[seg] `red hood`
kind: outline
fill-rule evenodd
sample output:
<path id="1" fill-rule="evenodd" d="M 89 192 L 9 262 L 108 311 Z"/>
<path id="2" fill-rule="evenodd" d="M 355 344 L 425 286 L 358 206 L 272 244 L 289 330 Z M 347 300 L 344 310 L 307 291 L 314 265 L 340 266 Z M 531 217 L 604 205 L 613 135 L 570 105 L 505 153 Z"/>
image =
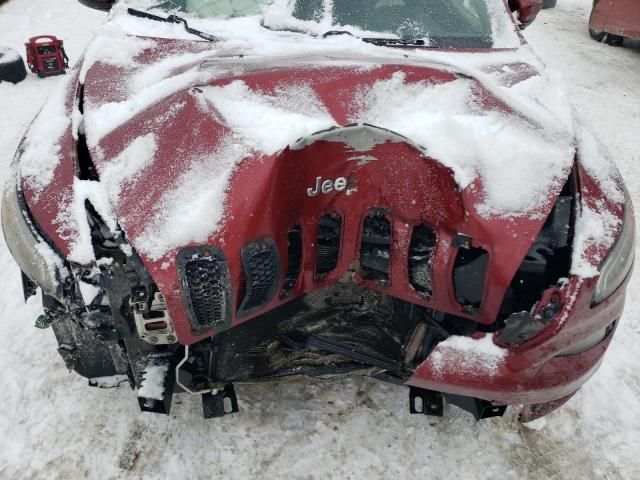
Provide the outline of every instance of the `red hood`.
<path id="1" fill-rule="evenodd" d="M 320 283 L 313 279 L 314 258 L 304 258 L 304 279 L 295 291 L 300 294 L 340 279 L 358 256 L 360 224 L 372 207 L 386 210 L 394 219 L 394 251 L 406 252 L 413 226 L 424 223 L 439 230 L 438 250 L 452 252 L 439 256 L 443 282 L 448 284 L 455 253 L 450 244 L 459 232 L 472 238 L 474 247 L 482 247 L 490 253 L 493 285 L 486 285 L 482 312 L 473 316 L 466 314 L 449 291 L 441 290 L 428 302 L 414 291 L 408 291 L 392 278 L 384 292 L 489 324 L 495 319 L 506 288 L 543 224 L 570 171 L 573 157 L 557 168 L 556 181 L 544 186 L 547 197 L 532 210 L 503 216 L 479 214 L 487 198 L 482 174 L 461 187 L 459 175 L 415 141 L 376 126 L 351 126 L 354 107 L 363 101 L 362 92 L 399 74 L 406 85 L 447 85 L 467 77 L 450 69 L 361 60 L 314 58 L 260 61 L 236 57 L 215 57 L 199 68 L 209 44 L 199 42 L 157 41 L 153 47 L 139 54 L 136 66 L 125 68 L 96 62 L 87 72 L 83 93 L 84 123 L 91 154 L 119 224 L 164 293 L 182 343 L 194 341 L 185 316 L 175 264 L 176 250 L 190 243 L 220 246 L 228 260 L 233 285 L 241 283 L 240 249 L 247 242 L 268 236 L 275 240 L 281 258 L 286 258 L 287 232 L 295 225 L 301 225 L 304 240 L 311 248 L 319 215 L 332 211 L 341 212 L 345 226 L 343 242 L 353 250 L 342 252 L 338 268 Z M 291 138 L 276 151 L 269 151 L 273 138 L 259 138 L 246 146 L 241 126 L 228 124 L 226 116 L 207 100 L 208 90 L 226 87 L 240 81 L 246 90 L 274 99 L 285 84 L 306 89 L 322 106 L 336 129 L 322 133 L 300 124 L 303 139 Z M 69 203 L 74 194 L 75 159 L 71 127 L 61 142 L 64 159 L 57 167 L 53 181 L 40 192 L 26 184 L 25 193 L 35 219 L 65 255 L 74 255 L 74 242 L 82 237 L 83 226 L 69 220 Z M 495 96 L 483 82 L 473 81 L 474 108 L 520 119 L 523 114 Z M 310 197 L 306 192 L 318 182 L 346 177 L 355 191 L 349 196 L 345 191 Z M 169 79 L 144 69 L 177 52 L 194 56 L 192 61 L 177 62 Z M 513 64 L 502 84 L 515 84 L 537 73 L 527 64 Z M 131 97 L 126 88 L 140 71 L 147 75 L 138 79 L 153 86 Z M 186 224 L 202 224 L 208 236 L 182 231 Z M 176 208 L 177 201 L 186 203 L 197 198 L 193 210 Z M 137 160 L 141 163 L 128 179 L 125 173 Z M 67 96 L 67 109 L 70 114 L 75 91 Z M 239 289 L 233 290 L 236 306 L 241 300 Z M 177 80 L 186 82 L 178 88 L 168 84 Z M 398 267 L 397 276 L 407 272 L 405 265 Z M 487 74 L 501 69 L 495 65 L 486 69 Z M 125 152 L 136 141 L 141 148 Z M 107 120 L 118 126 L 104 127 Z M 141 160 L 139 155 L 149 155 L 148 161 Z"/>

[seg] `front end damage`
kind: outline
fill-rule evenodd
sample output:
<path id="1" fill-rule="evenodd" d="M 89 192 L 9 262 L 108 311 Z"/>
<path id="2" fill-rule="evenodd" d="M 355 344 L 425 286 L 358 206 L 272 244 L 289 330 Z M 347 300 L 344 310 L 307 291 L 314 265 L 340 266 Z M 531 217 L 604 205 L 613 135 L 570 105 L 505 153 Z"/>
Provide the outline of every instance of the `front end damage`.
<path id="1" fill-rule="evenodd" d="M 65 261 L 63 252 L 50 252 L 60 266 L 56 274 L 62 288 L 42 292 L 47 325 L 51 324 L 67 367 L 90 379 L 91 386 L 113 386 L 127 380 L 137 390 L 141 410 L 169 414 L 173 392 L 202 395 L 205 417 L 216 417 L 239 410 L 233 384 L 282 380 L 297 377 L 329 378 L 362 375 L 410 387 L 410 413 L 442 415 L 444 402 L 462 407 L 479 419 L 503 414 L 508 405 L 525 404 L 525 421 L 544 414 L 574 393 L 594 373 L 609 343 L 624 304 L 624 284 L 599 305 L 592 302 L 596 281 L 571 274 L 576 220 L 581 208 L 581 194 L 592 194 L 597 186 L 577 163 L 553 201 L 535 218 L 485 219 L 475 211 L 474 191 L 458 189 L 452 173 L 403 136 L 369 125 L 354 125 L 315 133 L 279 153 L 235 171 L 227 201 L 228 220 L 205 244 L 179 248 L 171 258 L 151 259 L 138 255 L 121 229 L 109 225 L 88 198 L 84 203 L 96 262 L 89 266 Z M 98 181 L 99 169 L 79 149 L 78 158 L 87 181 Z M 42 282 L 22 266 L 27 296 Z M 32 228 L 40 243 L 49 245 L 44 231 Z M 29 210 L 24 202 L 20 214 L 30 220 Z M 3 208 L 3 227 L 9 222 Z"/>

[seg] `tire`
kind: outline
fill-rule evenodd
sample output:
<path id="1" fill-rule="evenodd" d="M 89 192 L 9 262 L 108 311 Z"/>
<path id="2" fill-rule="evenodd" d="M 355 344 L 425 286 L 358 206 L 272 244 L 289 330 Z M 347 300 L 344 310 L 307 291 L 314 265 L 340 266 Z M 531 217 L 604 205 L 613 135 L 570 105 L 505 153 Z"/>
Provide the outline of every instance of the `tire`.
<path id="1" fill-rule="evenodd" d="M 557 4 L 557 0 L 544 0 L 543 7 L 543 9 L 554 8 Z"/>
<path id="2" fill-rule="evenodd" d="M 611 46 L 619 46 L 623 45 L 624 37 L 619 35 L 611 34 L 608 33 L 605 40 L 606 44 L 607 44 Z"/>
<path id="3" fill-rule="evenodd" d="M 79 0 L 80 3 L 90 8 L 101 10 L 110 10 L 116 0 Z"/>
<path id="4" fill-rule="evenodd" d="M 589 29 L 589 33 L 592 39 L 597 40 L 595 41 L 601 42 L 604 38 L 606 34 L 606 32 L 602 32 L 591 29 Z"/>
<path id="5" fill-rule="evenodd" d="M 27 75 L 27 73 L 23 59 L 15 50 L 5 47 L 0 46 L 0 81 L 7 81 L 15 84 L 25 79 Z"/>

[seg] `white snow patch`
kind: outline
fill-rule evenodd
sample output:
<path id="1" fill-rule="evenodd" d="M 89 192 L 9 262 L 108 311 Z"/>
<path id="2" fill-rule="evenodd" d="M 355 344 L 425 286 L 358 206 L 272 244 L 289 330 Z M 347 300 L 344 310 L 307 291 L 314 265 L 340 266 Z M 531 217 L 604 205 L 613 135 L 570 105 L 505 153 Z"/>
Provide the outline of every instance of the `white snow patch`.
<path id="1" fill-rule="evenodd" d="M 607 209 L 603 202 L 594 209 L 585 204 L 576 220 L 571 273 L 585 279 L 595 277 L 599 275 L 598 265 L 593 264 L 591 257 L 595 250 L 609 248 L 614 244 L 616 236 L 621 224 L 621 220 Z"/>
<path id="2" fill-rule="evenodd" d="M 543 430 L 543 429 L 547 424 L 547 420 L 543 417 L 532 421 L 523 423 L 523 425 L 527 428 L 538 432 Z"/>
<path id="3" fill-rule="evenodd" d="M 269 155 L 273 154 L 296 140 L 316 132 L 336 125 L 335 121 L 328 112 L 311 87 L 304 85 L 292 85 L 279 87 L 273 96 L 251 90 L 243 81 L 235 81 L 225 86 L 203 88 L 204 96 L 216 109 L 224 119 L 226 124 L 239 136 L 247 147 Z"/>
<path id="4" fill-rule="evenodd" d="M 47 186 L 53 179 L 55 170 L 61 159 L 61 150 L 60 141 L 72 122 L 66 104 L 68 90 L 77 77 L 72 70 L 66 76 L 65 80 L 58 83 L 29 129 L 24 146 L 24 150 L 19 163 L 20 173 L 30 187 L 37 193 Z"/>
<path id="5" fill-rule="evenodd" d="M 6 46 L 0 45 L 0 63 L 13 62 L 21 58 L 20 54 L 14 49 Z"/>
<path id="6" fill-rule="evenodd" d="M 112 376 L 94 377 L 89 379 L 89 385 L 97 387 L 106 389 L 111 388 L 115 388 L 124 383 L 128 381 L 127 375 L 114 375 Z"/>
<path id="7" fill-rule="evenodd" d="M 141 385 L 138 391 L 138 396 L 144 398 L 162 401 L 164 398 L 165 391 L 164 384 L 165 378 L 169 368 L 169 365 L 149 365 L 143 372 Z"/>
<path id="8" fill-rule="evenodd" d="M 89 110 L 85 115 L 85 129 L 87 137 L 87 142 L 90 147 L 95 148 L 103 137 L 135 116 L 157 103 L 173 94 L 197 83 L 204 83 L 211 79 L 213 72 L 206 72 L 194 68 L 177 75 L 163 79 L 156 83 L 144 88 L 124 101 L 107 103 Z"/>
<path id="9" fill-rule="evenodd" d="M 493 341 L 493 334 L 477 339 L 464 336 L 451 336 L 439 344 L 429 357 L 431 364 L 436 372 L 450 371 L 453 362 L 460 372 L 472 373 L 485 372 L 492 374 L 497 374 L 500 367 L 506 358 L 507 350 L 499 347 Z"/>
<path id="10" fill-rule="evenodd" d="M 218 147 L 216 151 L 203 156 L 198 160 L 193 162 L 189 170 L 182 175 L 174 188 L 167 190 L 160 202 L 152 222 L 134 242 L 138 250 L 154 260 L 158 260 L 172 249 L 193 242 L 204 242 L 218 227 L 224 215 L 226 191 L 230 177 L 237 163 L 249 153 L 242 145 L 228 141 Z"/>
<path id="11" fill-rule="evenodd" d="M 625 201 L 624 191 L 621 186 L 622 182 L 620 175 L 607 149 L 581 122 L 576 128 L 576 132 L 578 143 L 578 151 L 581 165 L 592 178 L 597 181 L 605 196 L 615 202 L 622 203 Z"/>
<path id="12" fill-rule="evenodd" d="M 100 287 L 86 282 L 80 279 L 77 283 L 79 286 L 82 298 L 85 305 L 90 305 L 99 293 L 101 289 Z"/>
<path id="13" fill-rule="evenodd" d="M 102 26 L 85 51 L 79 79 L 81 83 L 85 82 L 86 74 L 94 64 L 98 62 L 105 64 L 123 67 L 130 69 L 137 65 L 135 58 L 144 50 L 153 47 L 156 43 L 151 39 L 127 35 L 125 31 L 114 23 L 110 22 Z"/>
<path id="14" fill-rule="evenodd" d="M 160 82 L 166 78 L 173 76 L 175 71 L 189 67 L 215 55 L 216 49 L 212 49 L 197 53 L 186 53 L 167 57 L 143 69 L 132 77 L 129 82 L 129 91 L 132 93 L 137 93 Z"/>
<path id="15" fill-rule="evenodd" d="M 69 273 L 60 256 L 45 242 L 38 241 L 35 245 L 35 247 L 38 253 L 45 261 L 50 278 L 54 280 L 53 284 L 57 282 L 58 275 L 62 278 L 67 277 Z"/>
<path id="16" fill-rule="evenodd" d="M 152 133 L 148 133 L 135 139 L 118 155 L 107 162 L 100 174 L 100 181 L 107 193 L 114 207 L 119 204 L 121 192 L 126 183 L 134 181 L 147 166 L 152 162 L 157 150 L 157 142 L 156 135 Z"/>
<path id="17" fill-rule="evenodd" d="M 479 176 L 482 180 L 486 199 L 478 209 L 484 216 L 509 215 L 531 212 L 548 201 L 549 188 L 560 183 L 573 162 L 574 150 L 569 139 L 546 138 L 542 130 L 512 115 L 480 109 L 472 92 L 473 81 L 462 79 L 442 84 L 432 84 L 425 82 L 407 83 L 403 72 L 397 72 L 389 79 L 378 82 L 359 99 L 360 107 L 355 119 L 394 131 L 425 147 L 428 154 L 452 169 L 460 188 L 466 188 Z"/>
<path id="18" fill-rule="evenodd" d="M 90 202 L 110 230 L 115 233 L 118 228 L 115 213 L 112 208 L 102 184 L 96 181 L 82 180 L 75 178 L 73 186 L 73 192 L 70 198 L 65 198 L 63 202 L 66 206 L 56 220 L 58 226 L 58 232 L 62 235 L 66 235 L 65 239 L 70 242 L 70 252 L 67 260 L 83 265 L 89 265 L 95 262 L 95 255 L 91 239 L 91 230 L 87 218 L 86 201 Z"/>

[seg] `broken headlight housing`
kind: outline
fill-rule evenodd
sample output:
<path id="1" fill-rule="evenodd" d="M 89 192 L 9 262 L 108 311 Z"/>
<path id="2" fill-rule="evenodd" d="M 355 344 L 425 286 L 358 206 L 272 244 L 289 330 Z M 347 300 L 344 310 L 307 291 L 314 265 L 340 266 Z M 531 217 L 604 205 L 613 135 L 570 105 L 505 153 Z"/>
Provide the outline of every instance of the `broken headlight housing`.
<path id="1" fill-rule="evenodd" d="M 37 232 L 29 216 L 21 193 L 17 187 L 18 175 L 12 174 L 4 187 L 1 210 L 2 228 L 7 245 L 13 257 L 24 274 L 32 281 L 42 288 L 43 292 L 50 296 L 59 297 L 61 285 L 59 279 L 64 269 L 63 261 Z"/>
<path id="2" fill-rule="evenodd" d="M 633 265 L 635 250 L 635 222 L 631 199 L 625 187 L 625 209 L 623 226 L 619 236 L 615 244 L 600 267 L 600 276 L 597 283 L 593 299 L 594 304 L 599 303 L 606 299 L 622 284 L 629 273 Z"/>

